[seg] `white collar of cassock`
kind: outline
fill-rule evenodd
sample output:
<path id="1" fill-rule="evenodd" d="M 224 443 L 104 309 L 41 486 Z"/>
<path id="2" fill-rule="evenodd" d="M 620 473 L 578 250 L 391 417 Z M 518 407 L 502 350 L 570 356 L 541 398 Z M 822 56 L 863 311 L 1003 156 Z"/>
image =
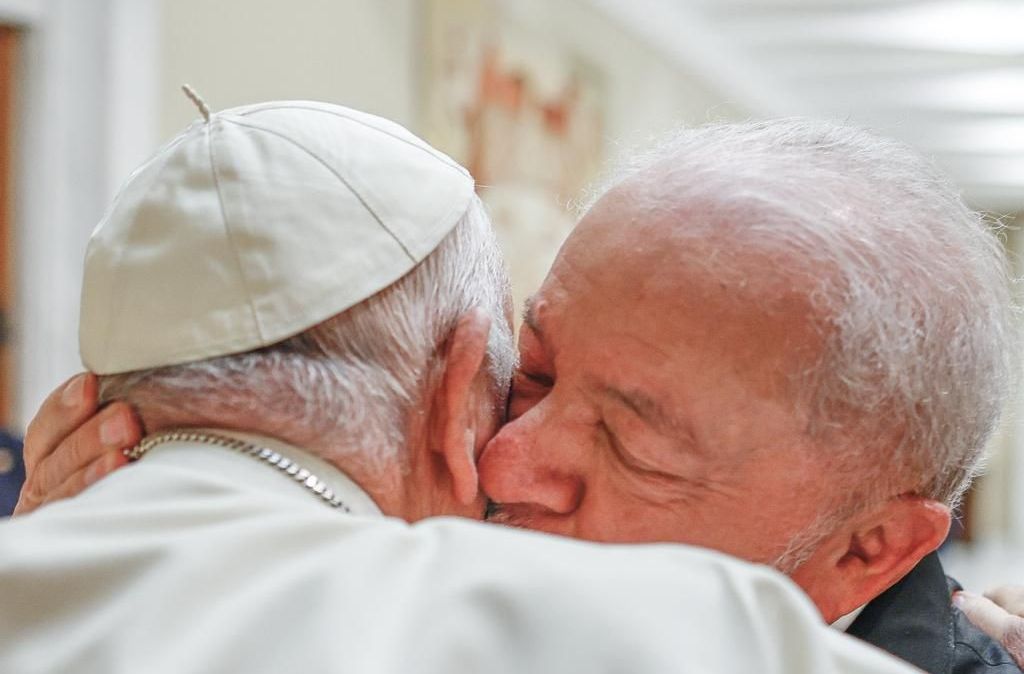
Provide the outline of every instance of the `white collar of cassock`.
<path id="1" fill-rule="evenodd" d="M 315 502 L 315 496 L 293 480 L 257 459 L 220 446 L 199 442 L 175 441 L 153 447 L 141 460 L 151 464 L 160 463 L 207 465 L 216 456 L 215 464 L 208 468 L 221 473 L 228 469 L 244 485 L 259 485 L 261 489 L 271 489 L 276 493 Z M 310 452 L 272 437 L 216 428 L 191 429 L 192 430 L 236 439 L 272 450 L 311 472 L 323 481 L 355 515 L 381 516 L 382 512 L 370 496 L 341 470 Z"/>
<path id="2" fill-rule="evenodd" d="M 842 616 L 832 623 L 831 622 L 831 627 L 843 632 L 847 631 L 852 624 L 866 607 L 866 604 L 865 604 Z"/>

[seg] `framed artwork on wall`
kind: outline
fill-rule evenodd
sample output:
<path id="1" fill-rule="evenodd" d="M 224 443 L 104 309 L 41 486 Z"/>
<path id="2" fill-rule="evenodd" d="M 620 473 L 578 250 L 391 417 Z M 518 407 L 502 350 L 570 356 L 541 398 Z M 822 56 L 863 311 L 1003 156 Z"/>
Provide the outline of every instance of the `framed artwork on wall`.
<path id="1" fill-rule="evenodd" d="M 604 87 L 600 72 L 577 55 L 533 36 L 501 13 L 501 4 L 490 0 L 429 0 L 425 4 L 425 29 L 421 84 L 422 133 L 428 141 L 467 167 L 477 180 L 479 194 L 487 206 L 509 263 L 517 306 L 538 287 L 559 247 L 574 223 L 573 203 L 579 200 L 585 187 L 595 179 L 604 158 Z"/>

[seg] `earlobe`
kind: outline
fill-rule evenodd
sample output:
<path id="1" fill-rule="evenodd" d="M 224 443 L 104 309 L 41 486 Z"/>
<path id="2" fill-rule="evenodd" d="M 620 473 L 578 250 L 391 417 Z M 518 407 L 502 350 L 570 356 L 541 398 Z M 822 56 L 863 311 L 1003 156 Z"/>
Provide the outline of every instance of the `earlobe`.
<path id="1" fill-rule="evenodd" d="M 487 375 L 485 366 L 490 317 L 482 309 L 474 309 L 460 318 L 448 342 L 445 370 L 441 384 L 443 395 L 443 416 L 439 450 L 451 481 L 453 496 L 459 504 L 468 505 L 478 498 L 479 488 L 475 459 L 478 429 L 481 424 L 480 410 L 487 402 L 480 399 L 481 386 L 486 389 Z"/>

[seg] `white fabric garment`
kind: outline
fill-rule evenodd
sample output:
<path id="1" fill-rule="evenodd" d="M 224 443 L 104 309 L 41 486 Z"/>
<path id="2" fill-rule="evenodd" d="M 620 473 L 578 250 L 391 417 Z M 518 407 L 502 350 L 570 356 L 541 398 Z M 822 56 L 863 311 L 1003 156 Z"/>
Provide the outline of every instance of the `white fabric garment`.
<path id="1" fill-rule="evenodd" d="M 453 518 L 437 518 L 413 525 L 381 515 L 365 493 L 333 467 L 291 447 L 287 453 L 330 484 L 353 511 L 350 515 L 332 509 L 292 480 L 250 457 L 209 445 L 177 443 L 159 446 L 140 461 L 99 482 L 79 496 L 0 525 L 0 672 L 33 673 L 351 672 L 361 674 L 406 674 L 623 672 L 906 673 L 911 668 L 826 626 L 798 588 L 776 572 L 703 550 L 666 545 L 608 547 Z"/>
<path id="2" fill-rule="evenodd" d="M 852 611 L 842 616 L 835 621 L 831 623 L 831 627 L 837 630 L 844 632 L 848 631 L 849 629 L 867 606 L 865 603 Z"/>
<path id="3" fill-rule="evenodd" d="M 398 280 L 432 252 L 466 212 L 473 198 L 474 181 L 465 169 L 400 126 L 388 120 L 337 105 L 308 101 L 274 101 L 224 110 L 190 126 L 131 174 L 89 240 L 85 259 L 79 337 L 83 362 L 91 372 L 109 374 L 169 365 L 253 350 L 299 333 L 367 299 Z"/>

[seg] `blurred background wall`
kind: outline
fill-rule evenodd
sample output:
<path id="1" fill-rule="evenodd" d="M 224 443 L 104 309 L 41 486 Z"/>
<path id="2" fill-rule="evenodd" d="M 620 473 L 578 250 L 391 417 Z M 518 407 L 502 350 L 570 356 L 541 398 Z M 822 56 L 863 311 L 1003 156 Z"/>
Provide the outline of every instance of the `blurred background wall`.
<path id="1" fill-rule="evenodd" d="M 573 204 L 610 158 L 676 124 L 794 114 L 850 119 L 903 138 L 933 156 L 948 169 L 971 203 L 1009 223 L 1007 246 L 1018 261 L 1024 246 L 1024 86 L 1024 4 L 1010 0 L 0 0 L 0 424 L 20 433 L 45 394 L 79 368 L 76 331 L 82 257 L 87 237 L 128 172 L 197 116 L 178 86 L 190 82 L 215 110 L 266 99 L 319 98 L 383 115 L 413 129 L 472 169 L 510 260 L 518 303 L 535 288 L 574 219 Z M 991 470 L 972 495 L 960 542 L 946 552 L 950 563 L 966 582 L 1024 581 L 1024 555 L 1024 438 L 1015 409 L 994 447 Z M 0 449 L 0 475 L 7 465 Z"/>

